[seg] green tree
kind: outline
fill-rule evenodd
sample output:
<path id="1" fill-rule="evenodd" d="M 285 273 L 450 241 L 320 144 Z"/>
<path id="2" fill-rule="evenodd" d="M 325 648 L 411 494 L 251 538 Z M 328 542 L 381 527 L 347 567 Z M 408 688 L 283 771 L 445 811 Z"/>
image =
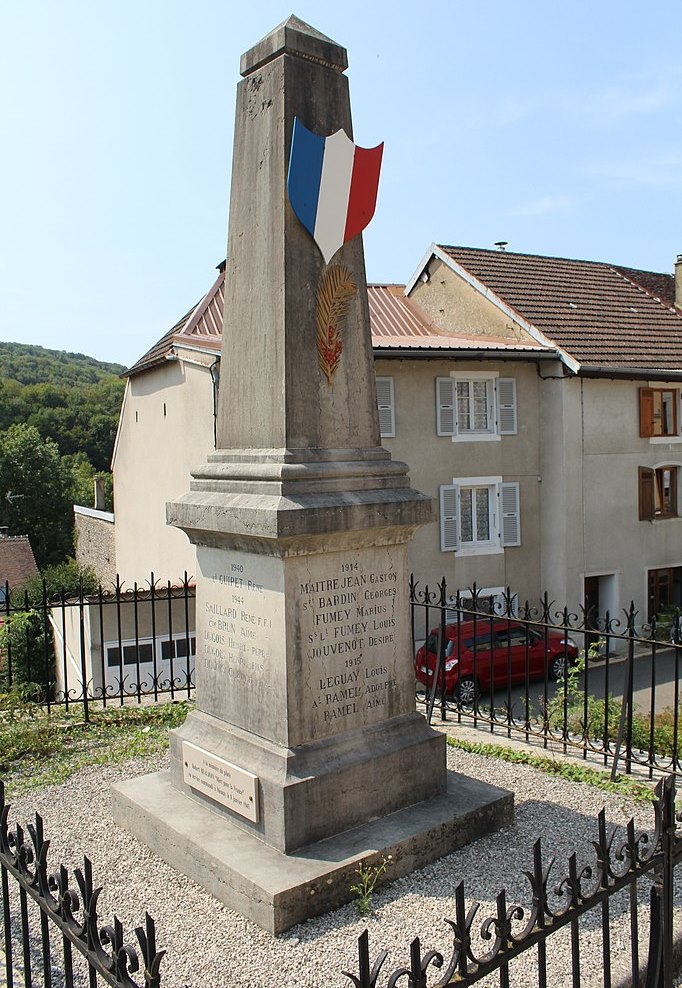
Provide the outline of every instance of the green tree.
<path id="1" fill-rule="evenodd" d="M 28 534 L 39 568 L 60 563 L 73 552 L 72 478 L 67 466 L 62 462 L 57 445 L 52 440 L 43 440 L 37 429 L 26 424 L 12 426 L 0 435 L 0 525 L 7 526 L 11 535 Z"/>
<path id="2" fill-rule="evenodd" d="M 47 602 L 60 600 L 63 593 L 65 599 L 71 599 L 78 596 L 82 585 L 84 595 L 95 594 L 98 588 L 98 580 L 92 567 L 80 567 L 74 558 L 58 565 L 47 567 L 12 591 L 12 605 L 16 607 L 26 607 L 40 609 L 44 603 L 44 589 Z"/>
<path id="3" fill-rule="evenodd" d="M 90 508 L 94 507 L 94 481 L 96 477 L 101 477 L 104 482 L 105 510 L 113 511 L 113 477 L 111 473 L 97 471 L 90 462 L 85 452 L 81 451 L 76 453 L 63 456 L 63 462 L 67 465 L 72 477 L 71 497 L 74 504 Z"/>
<path id="4" fill-rule="evenodd" d="M 34 684 L 45 686 L 49 684 L 52 676 L 53 656 L 46 648 L 45 629 L 40 613 L 33 608 L 26 611 L 13 612 L 0 628 L 0 693 L 17 684 Z"/>

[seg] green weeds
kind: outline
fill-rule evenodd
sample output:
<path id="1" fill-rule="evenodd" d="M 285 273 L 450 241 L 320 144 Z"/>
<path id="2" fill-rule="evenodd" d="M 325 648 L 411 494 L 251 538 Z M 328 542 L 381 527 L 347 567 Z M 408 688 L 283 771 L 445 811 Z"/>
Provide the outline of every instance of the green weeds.
<path id="1" fill-rule="evenodd" d="M 66 714 L 62 709 L 50 713 L 32 698 L 31 687 L 23 687 L 0 696 L 0 772 L 12 796 L 47 785 L 63 782 L 80 769 L 87 766 L 113 764 L 135 757 L 161 753 L 168 747 L 168 730 L 183 723 L 191 706 L 186 702 L 167 703 L 153 706 L 127 706 L 103 710 L 91 708 L 89 723 L 83 721 L 81 706 L 77 713 Z"/>
<path id="2" fill-rule="evenodd" d="M 350 886 L 350 891 L 355 897 L 355 904 L 358 914 L 362 917 L 372 914 L 372 899 L 378 881 L 386 872 L 392 860 L 392 855 L 382 856 L 381 861 L 376 864 L 360 864 L 356 871 L 358 878 L 356 882 Z"/>
<path id="3" fill-rule="evenodd" d="M 482 742 L 472 742 L 448 736 L 446 741 L 451 747 L 471 753 L 497 758 L 506 762 L 533 767 L 549 775 L 563 778 L 569 781 L 589 785 L 605 791 L 627 797 L 637 802 L 651 802 L 654 798 L 653 790 L 647 784 L 619 775 L 616 781 L 612 781 L 609 774 L 586 765 L 581 765 L 506 747 Z"/>

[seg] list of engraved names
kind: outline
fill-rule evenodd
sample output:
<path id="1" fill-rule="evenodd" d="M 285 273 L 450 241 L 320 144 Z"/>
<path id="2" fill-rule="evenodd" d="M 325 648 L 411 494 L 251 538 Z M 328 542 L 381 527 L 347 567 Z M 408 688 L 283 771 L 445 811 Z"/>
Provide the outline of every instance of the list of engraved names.
<path id="1" fill-rule="evenodd" d="M 307 661 L 314 719 L 327 726 L 342 720 L 341 728 L 357 723 L 366 723 L 385 716 L 391 692 L 396 686 L 394 671 L 396 655 L 396 605 L 399 592 L 396 571 L 390 564 L 390 558 L 384 557 L 384 569 L 364 567 L 360 561 L 338 562 L 338 572 L 323 579 L 309 579 L 299 584 L 298 591 L 303 647 Z"/>
<path id="2" fill-rule="evenodd" d="M 241 556 L 227 563 L 225 573 L 213 567 L 208 571 L 200 604 L 203 611 L 202 631 L 200 644 L 204 667 L 212 672 L 229 677 L 232 685 L 262 698 L 271 691 L 273 629 L 276 623 L 277 594 L 268 593 L 263 577 L 246 571 L 257 567 L 248 565 L 249 558 Z"/>

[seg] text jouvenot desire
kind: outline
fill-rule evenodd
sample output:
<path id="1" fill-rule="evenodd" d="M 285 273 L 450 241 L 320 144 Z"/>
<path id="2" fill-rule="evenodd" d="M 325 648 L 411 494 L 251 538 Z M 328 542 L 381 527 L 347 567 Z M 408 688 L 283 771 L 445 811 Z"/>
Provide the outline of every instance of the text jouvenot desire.
<path id="1" fill-rule="evenodd" d="M 351 719 L 368 711 L 379 711 L 386 706 L 389 693 L 397 684 L 392 674 L 395 658 L 395 610 L 397 591 L 397 573 L 391 569 L 382 571 L 364 570 L 359 562 L 340 562 L 338 576 L 301 583 L 298 588 L 303 625 L 308 627 L 305 642 L 309 656 L 313 709 L 320 713 L 324 722 L 328 724 L 340 719 Z"/>

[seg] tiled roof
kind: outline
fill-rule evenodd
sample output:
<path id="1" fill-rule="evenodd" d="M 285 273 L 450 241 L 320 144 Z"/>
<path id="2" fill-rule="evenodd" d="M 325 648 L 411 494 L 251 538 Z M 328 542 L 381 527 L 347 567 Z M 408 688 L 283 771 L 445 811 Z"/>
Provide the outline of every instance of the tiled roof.
<path id="1" fill-rule="evenodd" d="M 441 250 L 521 317 L 583 365 L 623 369 L 682 370 L 682 316 L 673 308 L 674 280 L 671 275 L 640 271 L 603 263 L 453 246 L 440 246 Z"/>
<path id="2" fill-rule="evenodd" d="M 524 344 L 514 340 L 486 336 L 470 337 L 445 333 L 432 322 L 415 302 L 405 296 L 403 285 L 367 285 L 373 348 L 383 350 L 388 348 L 405 349 L 484 350 L 537 351 L 545 348 L 530 339 Z"/>
<path id="3" fill-rule="evenodd" d="M 10 588 L 17 586 L 38 573 L 38 570 L 28 536 L 0 536 L 0 588 L 4 588 L 5 584 L 9 584 Z"/>
<path id="4" fill-rule="evenodd" d="M 373 349 L 443 350 L 472 351 L 486 350 L 536 353 L 547 348 L 529 339 L 523 343 L 507 338 L 462 336 L 446 333 L 435 326 L 417 304 L 405 296 L 403 285 L 369 285 L 368 294 Z M 141 358 L 125 374 L 131 376 L 177 356 L 176 347 L 184 344 L 218 349 L 220 345 L 224 299 L 224 266 L 222 264 L 219 276 L 206 296 L 176 324 Z"/>

